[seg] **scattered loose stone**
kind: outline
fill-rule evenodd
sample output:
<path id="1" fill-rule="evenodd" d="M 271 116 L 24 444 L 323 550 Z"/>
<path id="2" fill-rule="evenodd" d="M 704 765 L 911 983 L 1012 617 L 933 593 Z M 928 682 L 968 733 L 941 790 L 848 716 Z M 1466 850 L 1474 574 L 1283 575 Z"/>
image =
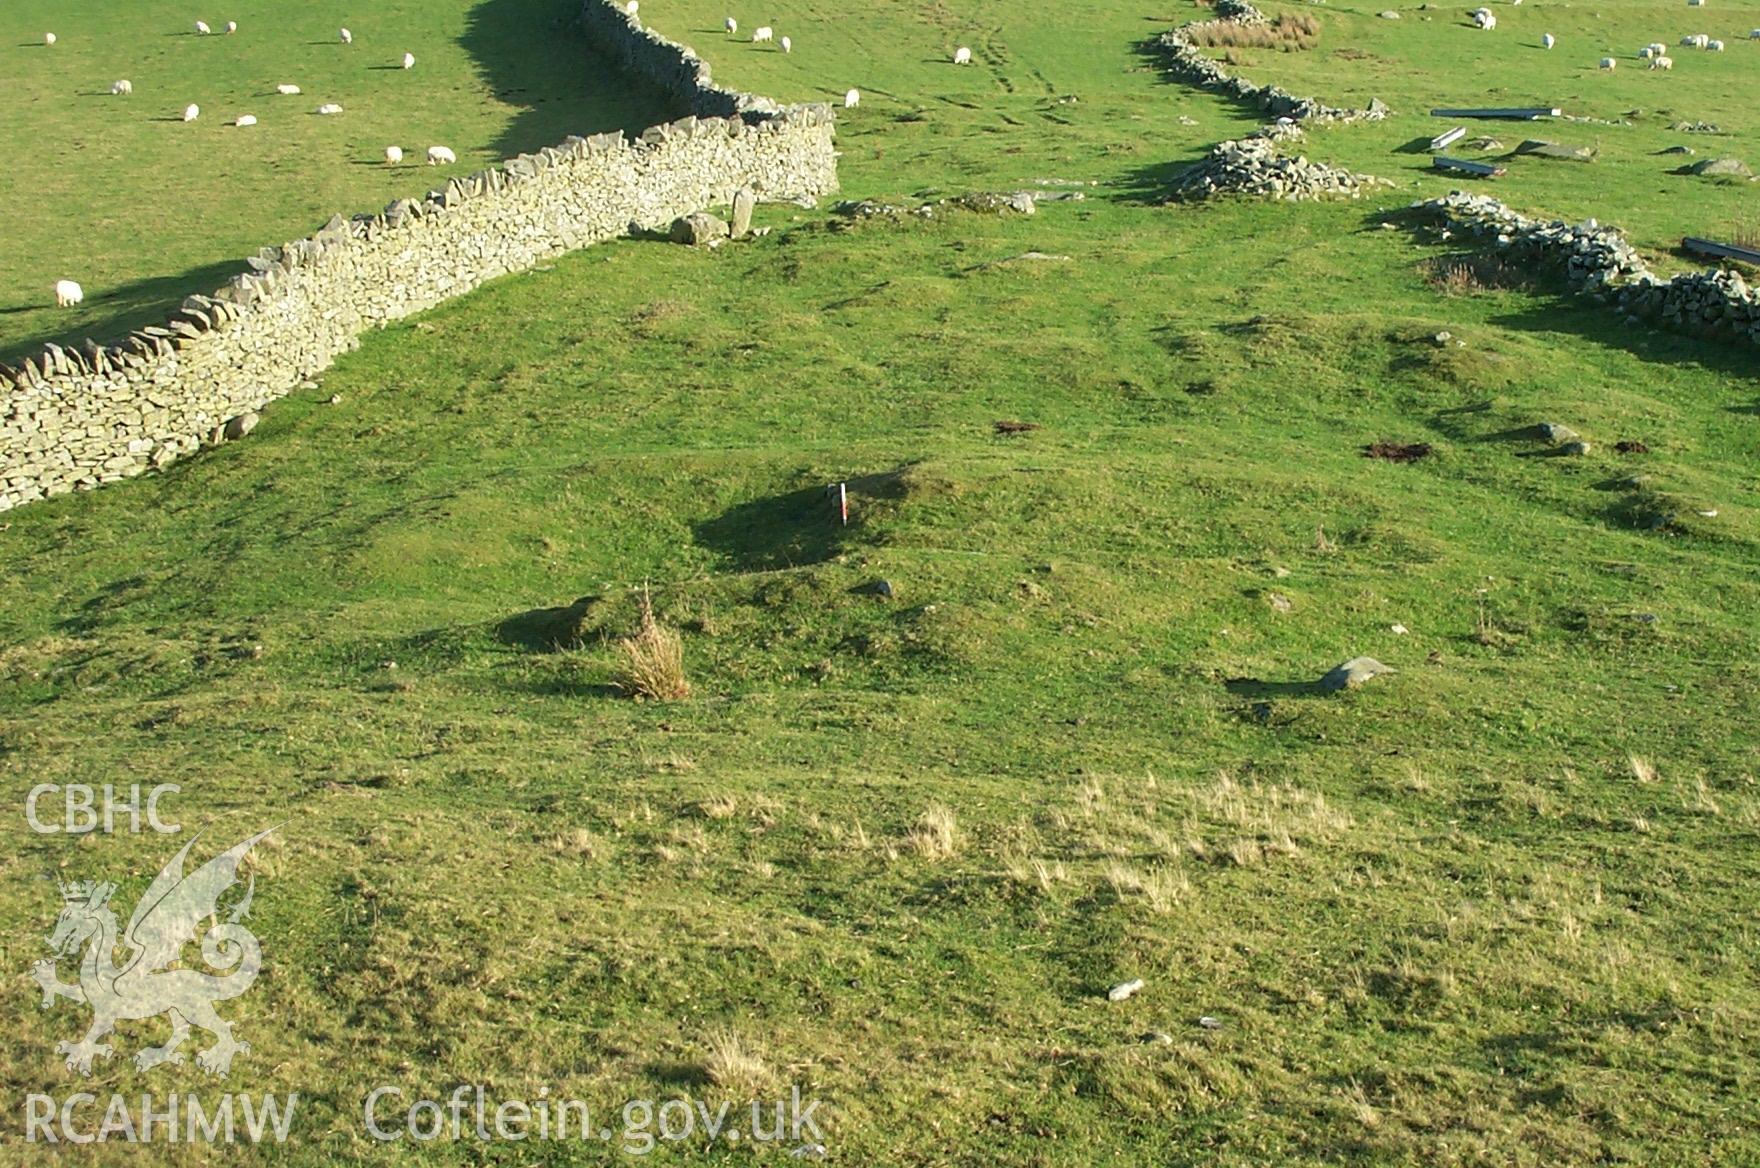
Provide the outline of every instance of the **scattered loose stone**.
<path id="1" fill-rule="evenodd" d="M 1273 592 L 1268 595 L 1268 602 L 1273 609 L 1280 613 L 1287 613 L 1291 611 L 1293 606 L 1289 598 L 1283 594 Z"/>
<path id="2" fill-rule="evenodd" d="M 1320 689 L 1329 692 L 1337 692 L 1357 687 L 1381 675 L 1398 673 L 1394 669 L 1370 657 L 1363 656 L 1350 659 L 1337 666 L 1322 677 L 1318 683 Z"/>
<path id="3" fill-rule="evenodd" d="M 1222 1024 L 1221 1020 L 1213 1016 L 1205 1015 L 1198 1018 L 1198 1025 L 1202 1028 L 1210 1030 L 1217 1030 L 1222 1028 Z"/>
<path id="4" fill-rule="evenodd" d="M 1540 424 L 1537 428 L 1538 432 L 1546 441 L 1559 445 L 1576 439 L 1580 436 L 1575 430 L 1563 424 L 1547 422 Z"/>
<path id="5" fill-rule="evenodd" d="M 1107 995 L 1109 1000 L 1113 1002 L 1119 1002 L 1128 999 L 1144 987 L 1143 979 L 1133 979 L 1128 981 L 1119 983 L 1110 988 Z"/>
<path id="6" fill-rule="evenodd" d="M 1401 623 L 1396 623 L 1391 626 L 1391 632 L 1397 635 L 1405 635 L 1409 634 L 1409 629 Z"/>
<path id="7" fill-rule="evenodd" d="M 224 437 L 228 440 L 234 440 L 242 438 L 250 433 L 260 422 L 260 415 L 254 412 L 248 412 L 230 419 L 224 426 Z"/>
<path id="8" fill-rule="evenodd" d="M 1171 1045 L 1174 1041 L 1173 1036 L 1165 1032 L 1157 1031 L 1149 1031 L 1140 1036 L 1139 1041 L 1145 1044 L 1160 1045 Z"/>
<path id="9" fill-rule="evenodd" d="M 895 595 L 895 590 L 893 585 L 888 579 L 879 578 L 863 586 L 863 592 L 885 599 L 892 599 Z"/>
<path id="10" fill-rule="evenodd" d="M 671 225 L 670 234 L 671 241 L 694 246 L 706 244 L 712 240 L 727 238 L 730 224 L 705 212 L 697 212 L 676 218 Z"/>
<path id="11" fill-rule="evenodd" d="M 730 226 L 730 235 L 735 238 L 743 238 L 750 230 L 755 198 L 751 188 L 743 187 L 734 194 L 732 205 L 732 218 Z"/>
<path id="12" fill-rule="evenodd" d="M 1577 440 L 1562 444 L 1558 450 L 1563 454 L 1569 456 L 1580 456 L 1589 454 L 1593 448 L 1591 443 L 1583 440 Z"/>
<path id="13" fill-rule="evenodd" d="M 1739 159 L 1731 158 L 1701 160 L 1688 168 L 1690 173 L 1699 176 L 1753 178 L 1753 172 L 1750 167 Z"/>

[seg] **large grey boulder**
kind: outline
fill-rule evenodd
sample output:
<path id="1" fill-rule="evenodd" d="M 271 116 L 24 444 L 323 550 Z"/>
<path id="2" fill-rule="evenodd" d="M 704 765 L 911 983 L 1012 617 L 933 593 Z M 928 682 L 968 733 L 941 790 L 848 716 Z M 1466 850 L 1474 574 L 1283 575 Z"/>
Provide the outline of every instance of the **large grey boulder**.
<path id="1" fill-rule="evenodd" d="M 729 224 L 705 212 L 697 212 L 674 219 L 670 231 L 671 241 L 696 246 L 706 244 L 712 239 L 727 238 L 729 234 Z"/>
<path id="2" fill-rule="evenodd" d="M 1327 692 L 1335 692 L 1357 687 L 1380 675 L 1398 673 L 1394 669 L 1371 657 L 1361 656 L 1343 662 L 1321 678 L 1318 683 L 1320 689 Z"/>
<path id="3" fill-rule="evenodd" d="M 1753 176 L 1753 172 L 1747 164 L 1736 158 L 1706 159 L 1692 165 L 1689 169 L 1692 174 L 1702 176 L 1722 176 L 1748 178 Z"/>

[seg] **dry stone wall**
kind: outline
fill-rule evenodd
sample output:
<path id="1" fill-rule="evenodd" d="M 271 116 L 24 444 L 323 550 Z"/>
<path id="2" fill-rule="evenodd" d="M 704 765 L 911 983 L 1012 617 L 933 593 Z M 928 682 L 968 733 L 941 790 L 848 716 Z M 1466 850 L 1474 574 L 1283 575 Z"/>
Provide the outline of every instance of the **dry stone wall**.
<path id="1" fill-rule="evenodd" d="M 359 343 L 360 334 L 577 247 L 664 224 L 706 206 L 729 203 L 742 187 L 761 199 L 815 198 L 836 191 L 834 116 L 828 105 L 787 106 L 712 85 L 707 65 L 686 48 L 642 29 L 609 0 L 586 0 L 582 20 L 592 41 L 637 76 L 661 86 L 689 116 L 649 129 L 636 142 L 616 134 L 576 137 L 447 184 L 422 198 L 396 200 L 381 212 L 334 218 L 312 237 L 265 249 L 246 261 L 249 268 L 211 296 L 191 296 L 163 326 L 147 327 L 113 344 L 51 345 L 16 369 L 0 366 L 0 509 L 158 469 L 225 435 L 226 424 L 281 398 Z"/>
<path id="2" fill-rule="evenodd" d="M 1459 192 L 1413 205 L 1416 211 L 1440 221 L 1453 235 L 1471 237 L 1509 258 L 1560 272 L 1573 290 L 1623 310 L 1629 324 L 1648 319 L 1671 329 L 1701 338 L 1760 344 L 1760 295 L 1734 270 L 1694 272 L 1666 279 L 1651 272 L 1640 255 L 1616 229 L 1591 221 L 1578 225 L 1526 218 L 1490 196 Z"/>

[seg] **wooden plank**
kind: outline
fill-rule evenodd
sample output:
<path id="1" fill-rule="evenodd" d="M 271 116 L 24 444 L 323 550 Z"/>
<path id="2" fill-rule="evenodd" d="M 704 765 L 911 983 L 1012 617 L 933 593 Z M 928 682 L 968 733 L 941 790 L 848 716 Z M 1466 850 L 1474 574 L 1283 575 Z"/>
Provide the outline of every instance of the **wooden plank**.
<path id="1" fill-rule="evenodd" d="M 1685 237 L 1682 241 L 1683 249 L 1705 256 L 1733 259 L 1752 264 L 1760 265 L 1760 251 L 1716 242 L 1696 237 Z"/>
<path id="2" fill-rule="evenodd" d="M 1477 162 L 1450 158 L 1438 155 L 1433 158 L 1433 165 L 1435 169 L 1456 171 L 1486 177 L 1499 177 L 1507 173 L 1503 167 Z"/>
<path id="3" fill-rule="evenodd" d="M 1466 109 L 1448 108 L 1433 109 L 1430 113 L 1433 117 L 1523 120 L 1532 120 L 1547 116 L 1556 117 L 1561 116 L 1562 110 L 1557 108 L 1537 107 L 1513 107 L 1511 108 L 1470 108 Z"/>
<path id="4" fill-rule="evenodd" d="M 1463 138 L 1467 132 L 1467 127 L 1461 126 L 1452 129 L 1432 139 L 1430 143 L 1430 150 L 1437 151 L 1444 149 Z"/>

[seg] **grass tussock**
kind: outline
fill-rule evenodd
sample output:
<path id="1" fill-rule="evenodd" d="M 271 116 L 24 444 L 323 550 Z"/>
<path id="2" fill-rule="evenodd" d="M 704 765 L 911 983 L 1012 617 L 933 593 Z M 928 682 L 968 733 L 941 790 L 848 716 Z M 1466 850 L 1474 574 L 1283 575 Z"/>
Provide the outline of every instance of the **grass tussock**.
<path id="1" fill-rule="evenodd" d="M 906 846 L 920 856 L 931 861 L 950 858 L 958 852 L 962 843 L 955 813 L 944 805 L 936 804 L 924 811 L 905 837 Z"/>
<path id="2" fill-rule="evenodd" d="M 1488 292 L 1519 289 L 1528 286 L 1528 277 L 1498 257 L 1489 255 L 1456 255 L 1427 260 L 1420 266 L 1424 277 L 1430 285 L 1447 296 L 1468 296 Z"/>
<path id="3" fill-rule="evenodd" d="M 644 589 L 639 597 L 639 624 L 635 633 L 619 640 L 620 667 L 614 680 L 619 689 L 633 698 L 661 701 L 679 700 L 690 695 L 690 686 L 685 676 L 681 639 L 677 632 L 663 625 L 655 616 L 648 591 Z"/>
<path id="4" fill-rule="evenodd" d="M 755 1096 L 771 1082 L 771 1072 L 765 1061 L 736 1031 L 724 1028 L 710 1032 L 705 1040 L 709 1050 L 703 1064 L 704 1075 L 716 1086 L 733 1093 Z"/>
<path id="5" fill-rule="evenodd" d="M 1244 25 L 1231 21 L 1209 21 L 1190 26 L 1183 31 L 1200 47 L 1232 49 L 1243 48 L 1265 48 L 1286 52 L 1305 51 L 1318 42 L 1321 28 L 1319 20 L 1310 14 L 1283 14 L 1268 24 Z"/>

